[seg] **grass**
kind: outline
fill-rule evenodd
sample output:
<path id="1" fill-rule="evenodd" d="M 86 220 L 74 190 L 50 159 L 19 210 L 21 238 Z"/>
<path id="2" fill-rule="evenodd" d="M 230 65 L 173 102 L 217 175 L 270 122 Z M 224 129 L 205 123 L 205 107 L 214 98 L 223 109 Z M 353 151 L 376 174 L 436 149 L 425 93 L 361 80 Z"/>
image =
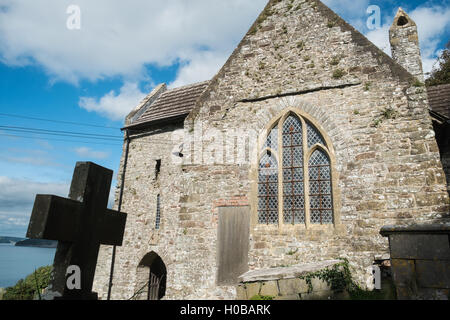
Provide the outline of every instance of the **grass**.
<path id="1" fill-rule="evenodd" d="M 332 77 L 334 78 L 332 79 L 338 79 L 342 78 L 345 74 L 345 71 L 341 69 L 336 69 L 333 73 Z"/>
<path id="2" fill-rule="evenodd" d="M 267 296 L 259 295 L 260 294 L 256 295 L 250 298 L 250 300 L 272 300 L 276 297 L 271 296 Z"/>

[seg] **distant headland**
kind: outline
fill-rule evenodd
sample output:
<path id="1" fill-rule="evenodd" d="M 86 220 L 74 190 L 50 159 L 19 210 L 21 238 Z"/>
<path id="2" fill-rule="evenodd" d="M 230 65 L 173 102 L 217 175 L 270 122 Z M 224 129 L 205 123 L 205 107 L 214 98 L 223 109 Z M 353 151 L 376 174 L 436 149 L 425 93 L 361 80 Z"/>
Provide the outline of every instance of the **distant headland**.
<path id="1" fill-rule="evenodd" d="M 50 240 L 36 239 L 32 239 L 13 237 L 0 236 L 0 244 L 11 244 L 16 246 L 29 247 L 53 248 L 57 248 L 57 241 Z"/>
<path id="2" fill-rule="evenodd" d="M 12 237 L 4 236 L 0 236 L 0 244 L 14 244 L 20 241 L 22 241 L 26 239 L 27 238 Z"/>

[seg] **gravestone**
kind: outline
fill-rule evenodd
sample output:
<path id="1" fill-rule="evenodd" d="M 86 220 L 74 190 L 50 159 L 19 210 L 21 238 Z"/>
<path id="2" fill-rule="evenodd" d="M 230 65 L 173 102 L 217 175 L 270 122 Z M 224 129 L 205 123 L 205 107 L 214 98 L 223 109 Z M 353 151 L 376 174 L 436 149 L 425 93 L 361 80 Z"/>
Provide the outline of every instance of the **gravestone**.
<path id="1" fill-rule="evenodd" d="M 120 246 L 122 243 L 126 220 L 126 214 L 107 209 L 108 200 L 113 172 L 107 169 L 90 162 L 78 162 L 75 168 L 69 194 L 69 199 L 59 197 L 51 195 L 37 195 L 30 220 L 27 234 L 28 238 L 38 239 L 59 240 L 54 260 L 52 275 L 49 288 L 49 295 L 59 299 L 96 300 L 98 295 L 92 291 L 93 282 L 100 244 Z M 80 287 L 71 289 L 67 287 L 68 270 L 72 270 L 74 266 L 80 270 Z"/>

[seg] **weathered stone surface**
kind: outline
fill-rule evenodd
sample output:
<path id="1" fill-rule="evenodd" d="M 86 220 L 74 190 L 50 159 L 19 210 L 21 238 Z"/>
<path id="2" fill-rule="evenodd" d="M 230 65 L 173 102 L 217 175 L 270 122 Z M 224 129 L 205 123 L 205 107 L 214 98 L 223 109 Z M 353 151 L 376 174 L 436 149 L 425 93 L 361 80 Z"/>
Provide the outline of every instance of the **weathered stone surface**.
<path id="1" fill-rule="evenodd" d="M 329 285 L 328 285 L 326 281 L 317 278 L 313 278 L 312 277 L 311 282 L 313 289 L 313 291 L 317 292 L 322 291 L 330 291 L 331 289 Z"/>
<path id="2" fill-rule="evenodd" d="M 298 294 L 293 294 L 291 295 L 284 295 L 275 297 L 274 300 L 285 300 L 289 301 L 300 300 L 300 295 Z"/>
<path id="3" fill-rule="evenodd" d="M 419 260 L 415 260 L 415 265 L 417 276 L 417 280 L 418 286 L 425 288 L 437 288 L 450 289 L 450 259 L 448 260 L 441 261 Z"/>
<path id="4" fill-rule="evenodd" d="M 241 284 L 242 285 L 238 285 L 236 291 L 236 299 L 239 300 L 248 300 L 249 298 L 247 296 L 247 291 L 245 285 Z"/>
<path id="5" fill-rule="evenodd" d="M 401 64 L 406 69 L 423 82 L 424 78 L 422 66 L 422 62 L 419 45 L 417 25 L 401 8 L 398 12 L 390 29 L 390 40 L 393 58 Z"/>
<path id="6" fill-rule="evenodd" d="M 265 281 L 284 279 L 290 279 L 297 278 L 303 275 L 331 267 L 341 262 L 340 260 L 330 260 L 314 263 L 304 264 L 296 266 L 288 267 L 274 268 L 258 270 L 250 271 L 244 274 L 239 277 L 240 282 Z"/>
<path id="7" fill-rule="evenodd" d="M 446 224 L 436 225 L 416 225 L 399 227 L 393 226 L 382 227 L 381 234 L 389 238 L 391 257 L 391 262 L 393 277 L 397 291 L 397 295 L 399 299 L 449 299 L 448 294 L 445 298 L 445 293 L 449 291 L 450 285 L 450 262 L 449 247 L 450 225 Z"/>
<path id="8" fill-rule="evenodd" d="M 413 288 L 416 286 L 415 281 L 415 271 L 416 273 L 414 261 L 410 260 L 402 259 L 391 259 L 391 266 L 393 270 L 394 274 L 394 278 L 395 282 L 398 287 L 404 287 Z"/>
<path id="9" fill-rule="evenodd" d="M 167 299 L 199 299 L 235 298 L 233 287 L 217 286 L 217 248 L 218 206 L 250 206 L 252 212 L 248 264 L 250 270 L 287 266 L 346 257 L 350 262 L 356 281 L 364 287 L 370 286 L 372 274 L 366 270 L 373 264 L 373 255 L 388 252 L 388 241 L 377 233 L 385 224 L 406 224 L 448 219 L 448 194 L 441 162 L 428 110 L 427 95 L 424 88 L 410 85 L 416 79 L 317 0 L 272 1 L 197 102 L 195 107 L 183 123 L 164 124 L 133 133 L 124 186 L 123 210 L 130 213 L 123 248 L 119 248 L 116 260 L 113 293 L 113 299 L 127 299 L 134 293 L 137 264 L 146 253 L 154 251 L 162 257 L 167 266 Z M 328 137 L 335 167 L 336 191 L 333 226 L 313 226 L 270 226 L 257 224 L 257 161 L 250 156 L 261 152 L 256 143 L 224 148 L 224 140 L 239 140 L 241 135 L 230 137 L 232 132 L 261 132 L 289 111 L 300 112 L 315 122 Z M 96 289 L 103 298 L 108 284 L 111 249 L 103 246 L 96 274 Z M 154 230 L 156 198 L 161 193 L 161 230 Z M 193 141 L 202 140 L 202 133 L 216 137 L 225 132 L 224 139 L 209 139 L 200 145 L 183 141 L 183 134 Z M 184 156 L 178 164 L 173 160 L 173 149 L 184 143 Z M 161 171 L 157 179 L 154 174 L 156 159 L 162 159 Z M 118 182 L 123 172 L 124 157 L 119 172 Z M 342 78 L 332 76 L 340 68 Z M 246 159 L 238 164 L 239 155 Z M 429 151 L 422 154 L 424 145 Z M 182 134 L 178 140 L 176 133 Z"/>
<path id="10" fill-rule="evenodd" d="M 394 234 L 389 237 L 391 249 L 391 257 L 395 259 L 450 259 L 450 249 L 448 245 L 448 235 L 420 235 L 398 234 Z"/>
<path id="11" fill-rule="evenodd" d="M 261 286 L 262 285 L 260 282 L 257 282 L 253 283 L 245 283 L 244 285 L 246 289 L 247 294 L 247 298 L 250 299 L 255 296 L 260 294 Z"/>
<path id="12" fill-rule="evenodd" d="M 278 285 L 277 281 L 266 281 L 262 283 L 261 288 L 260 295 L 265 296 L 272 296 L 274 297 L 279 295 L 279 292 Z"/>
<path id="13" fill-rule="evenodd" d="M 290 279 L 282 279 L 278 281 L 279 288 L 280 292 L 280 294 L 284 296 L 285 295 L 287 296 L 295 294 L 304 293 L 308 292 L 308 285 L 305 280 L 297 278 L 292 278 Z"/>

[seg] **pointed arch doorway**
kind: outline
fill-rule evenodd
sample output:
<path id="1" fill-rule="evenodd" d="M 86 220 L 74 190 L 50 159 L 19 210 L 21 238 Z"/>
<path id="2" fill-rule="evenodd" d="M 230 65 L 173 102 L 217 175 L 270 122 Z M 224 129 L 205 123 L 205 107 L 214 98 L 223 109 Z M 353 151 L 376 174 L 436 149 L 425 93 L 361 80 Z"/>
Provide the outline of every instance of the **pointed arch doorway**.
<path id="1" fill-rule="evenodd" d="M 140 262 L 137 269 L 137 300 L 161 300 L 165 296 L 166 286 L 167 272 L 166 267 L 163 261 L 159 255 L 152 251 L 144 256 Z"/>

